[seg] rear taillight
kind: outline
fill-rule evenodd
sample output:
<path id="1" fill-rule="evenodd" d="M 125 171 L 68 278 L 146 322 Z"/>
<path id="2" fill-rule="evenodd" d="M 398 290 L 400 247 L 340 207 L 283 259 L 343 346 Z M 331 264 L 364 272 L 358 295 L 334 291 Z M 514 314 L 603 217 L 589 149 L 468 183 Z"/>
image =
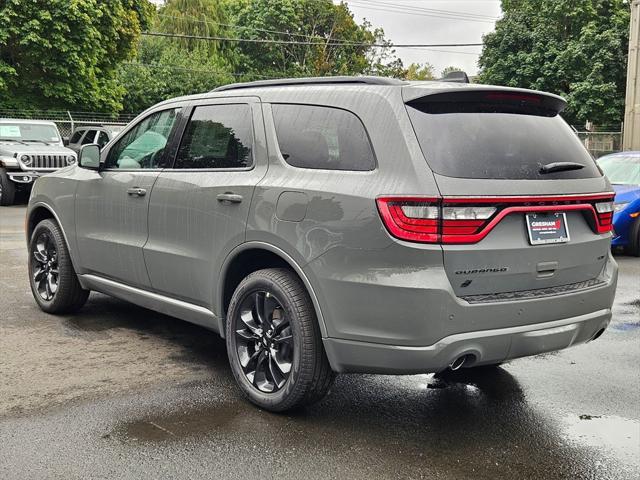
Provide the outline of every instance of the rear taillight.
<path id="1" fill-rule="evenodd" d="M 612 194 L 550 197 L 466 197 L 458 198 L 386 197 L 378 198 L 377 203 L 380 214 L 387 229 L 393 236 L 402 240 L 425 243 L 462 244 L 476 243 L 481 240 L 509 213 L 572 211 L 581 211 L 586 214 L 596 233 L 606 233 L 610 231 L 613 212 Z"/>
<path id="2" fill-rule="evenodd" d="M 395 197 L 377 198 L 378 209 L 385 225 L 391 234 L 399 239 L 425 243 L 437 243 L 439 239 L 439 228 L 440 208 L 438 199 L 429 198 Z"/>
<path id="3" fill-rule="evenodd" d="M 467 240 L 467 236 L 478 233 L 497 210 L 494 206 L 443 206 L 441 199 L 433 198 L 397 197 L 384 197 L 377 200 L 379 210 L 385 225 L 391 234 L 400 239 L 425 243 L 461 243 Z"/>
<path id="4" fill-rule="evenodd" d="M 612 200 L 607 202 L 601 202 L 595 203 L 595 207 L 597 215 L 598 221 L 598 229 L 599 233 L 603 233 L 612 230 L 612 220 L 614 209 L 614 204 Z"/>

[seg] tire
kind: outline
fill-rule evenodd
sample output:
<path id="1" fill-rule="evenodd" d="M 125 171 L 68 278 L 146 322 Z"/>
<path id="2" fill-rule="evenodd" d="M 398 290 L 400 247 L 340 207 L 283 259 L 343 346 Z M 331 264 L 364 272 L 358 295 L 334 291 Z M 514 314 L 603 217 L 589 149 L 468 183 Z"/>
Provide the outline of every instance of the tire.
<path id="1" fill-rule="evenodd" d="M 629 235 L 629 245 L 625 249 L 625 253 L 633 256 L 640 257 L 640 218 L 637 218 L 634 223 L 630 226 Z"/>
<path id="2" fill-rule="evenodd" d="M 324 397 L 333 383 L 335 375 L 331 369 L 324 350 L 316 316 L 309 294 L 299 279 L 291 270 L 279 268 L 259 270 L 246 277 L 235 290 L 229 305 L 226 328 L 226 344 L 232 372 L 243 394 L 254 404 L 269 411 L 280 412 L 315 403 Z"/>
<path id="3" fill-rule="evenodd" d="M 77 278 L 62 231 L 57 223 L 50 219 L 45 219 L 36 226 L 31 236 L 29 244 L 29 276 L 32 293 L 40 308 L 47 313 L 58 314 L 75 312 L 85 304 L 90 292 L 82 288 Z"/>
<path id="4" fill-rule="evenodd" d="M 13 205 L 15 199 L 16 187 L 13 181 L 10 180 L 4 168 L 0 168 L 0 206 L 8 206 Z"/>

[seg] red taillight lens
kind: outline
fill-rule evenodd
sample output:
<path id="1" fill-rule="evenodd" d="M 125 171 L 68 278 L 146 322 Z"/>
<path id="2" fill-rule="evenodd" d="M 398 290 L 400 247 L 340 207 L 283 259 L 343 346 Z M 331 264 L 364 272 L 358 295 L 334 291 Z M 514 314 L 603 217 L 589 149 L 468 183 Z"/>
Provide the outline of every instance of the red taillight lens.
<path id="1" fill-rule="evenodd" d="M 595 203 L 595 207 L 597 215 L 598 223 L 598 233 L 604 233 L 612 230 L 612 220 L 614 209 L 614 205 L 612 200 L 607 202 L 601 202 Z"/>
<path id="2" fill-rule="evenodd" d="M 461 243 L 467 241 L 467 236 L 478 233 L 486 224 L 488 219 L 498 210 L 494 207 L 488 206 L 442 206 L 441 199 L 412 197 L 385 197 L 377 200 L 379 210 L 385 225 L 391 234 L 400 239 L 425 243 Z"/>
<path id="3" fill-rule="evenodd" d="M 383 221 L 389 232 L 397 238 L 404 240 L 427 243 L 437 243 L 440 237 L 439 230 L 440 209 L 438 199 L 430 198 L 398 197 L 385 197 L 377 199 L 378 208 Z"/>

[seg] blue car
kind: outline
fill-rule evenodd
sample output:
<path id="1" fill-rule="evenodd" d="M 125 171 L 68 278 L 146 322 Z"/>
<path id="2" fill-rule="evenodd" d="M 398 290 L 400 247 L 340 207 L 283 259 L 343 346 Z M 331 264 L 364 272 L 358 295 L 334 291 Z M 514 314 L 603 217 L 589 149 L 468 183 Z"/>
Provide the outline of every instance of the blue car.
<path id="1" fill-rule="evenodd" d="M 640 151 L 633 152 L 621 152 L 601 157 L 596 161 L 610 181 L 616 191 L 613 220 L 614 236 L 612 243 L 612 247 L 621 247 L 631 255 L 640 256 Z"/>

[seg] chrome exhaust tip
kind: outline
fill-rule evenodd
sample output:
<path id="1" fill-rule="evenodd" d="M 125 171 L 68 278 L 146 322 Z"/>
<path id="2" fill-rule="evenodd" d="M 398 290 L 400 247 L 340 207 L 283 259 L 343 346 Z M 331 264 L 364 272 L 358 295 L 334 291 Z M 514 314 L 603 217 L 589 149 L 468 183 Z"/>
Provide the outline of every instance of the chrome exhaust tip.
<path id="1" fill-rule="evenodd" d="M 467 355 L 464 355 L 457 358 L 452 362 L 448 365 L 451 371 L 455 371 L 459 369 L 466 363 L 467 359 Z"/>

